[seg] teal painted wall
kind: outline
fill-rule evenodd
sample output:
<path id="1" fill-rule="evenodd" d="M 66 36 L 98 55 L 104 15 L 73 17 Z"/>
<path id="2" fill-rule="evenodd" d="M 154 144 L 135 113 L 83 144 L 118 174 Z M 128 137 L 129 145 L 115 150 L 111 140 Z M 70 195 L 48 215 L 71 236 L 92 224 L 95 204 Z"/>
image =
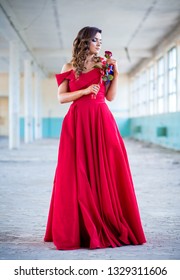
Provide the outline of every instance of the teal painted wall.
<path id="1" fill-rule="evenodd" d="M 24 118 L 21 117 L 20 120 L 20 138 L 23 139 L 24 139 Z M 34 118 L 33 120 L 33 124 L 32 122 L 33 128 L 33 139 L 35 134 L 34 125 Z"/>
<path id="2" fill-rule="evenodd" d="M 42 130 L 43 128 L 42 134 L 43 138 L 59 138 L 60 132 L 62 126 L 63 118 L 43 118 L 42 123 Z"/>
<path id="3" fill-rule="evenodd" d="M 136 139 L 156 144 L 169 148 L 175 149 L 176 150 L 180 150 L 180 112 L 175 112 L 177 113 L 158 114 L 160 115 L 147 116 L 139 117 L 130 119 L 130 136 Z"/>
<path id="4" fill-rule="evenodd" d="M 131 137 L 135 139 L 160 145 L 165 147 L 170 148 L 177 150 L 180 150 L 180 112 L 175 112 L 177 113 L 172 113 L 162 114 L 150 116 L 146 116 L 134 118 L 115 118 L 120 132 L 123 137 Z M 42 122 L 42 126 L 43 130 L 42 132 L 43 138 L 59 138 L 60 133 L 63 120 L 63 118 L 43 118 Z M 20 135 L 23 140 L 24 137 L 24 118 L 20 118 Z"/>
<path id="5" fill-rule="evenodd" d="M 126 118 L 115 118 L 117 125 L 119 129 L 120 133 L 122 137 L 129 137 L 130 135 L 130 119 Z"/>

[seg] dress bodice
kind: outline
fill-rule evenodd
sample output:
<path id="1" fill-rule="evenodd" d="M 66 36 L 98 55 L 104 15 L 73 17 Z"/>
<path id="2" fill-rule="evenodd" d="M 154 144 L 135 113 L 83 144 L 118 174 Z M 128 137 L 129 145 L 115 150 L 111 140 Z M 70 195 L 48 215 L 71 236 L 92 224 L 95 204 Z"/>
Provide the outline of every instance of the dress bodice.
<path id="1" fill-rule="evenodd" d="M 101 81 L 101 74 L 99 69 L 98 68 L 94 68 L 94 69 L 89 71 L 85 73 L 81 73 L 79 77 L 77 78 L 76 78 L 74 70 L 70 70 L 59 74 L 56 74 L 56 76 L 58 87 L 64 80 L 68 80 L 69 82 L 69 91 L 71 92 L 86 88 L 92 84 L 98 84 L 100 85 L 100 89 L 96 97 L 97 98 L 93 98 L 92 94 L 82 96 L 82 97 L 75 101 L 73 102 L 84 101 L 88 101 L 92 100 L 94 102 L 105 102 L 105 85 L 103 81 Z"/>

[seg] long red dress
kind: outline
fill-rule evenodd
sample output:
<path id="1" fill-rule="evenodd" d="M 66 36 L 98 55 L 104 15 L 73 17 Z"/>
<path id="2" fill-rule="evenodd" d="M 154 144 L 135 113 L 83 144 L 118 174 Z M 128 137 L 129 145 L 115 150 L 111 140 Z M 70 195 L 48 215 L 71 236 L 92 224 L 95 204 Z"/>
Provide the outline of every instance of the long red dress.
<path id="1" fill-rule="evenodd" d="M 57 249 L 70 250 L 68 249 L 88 248 L 92 249 L 97 248 L 113 247 L 131 244 L 135 245 L 145 243 L 146 241 L 142 227 L 130 170 L 126 150 L 121 136 L 113 116 L 105 102 L 105 86 L 103 81 L 98 93 L 96 99 L 92 99 L 91 94 L 82 97 L 72 103 L 69 110 L 64 119 L 61 133 L 57 165 L 55 175 L 47 225 L 44 241 L 50 242 L 53 241 Z M 66 78 L 69 82 L 69 91 L 74 91 L 85 88 L 100 81 L 100 70 L 96 68 L 86 73 L 82 73 L 78 79 L 76 78 L 73 70 L 56 75 L 58 85 L 62 83 Z"/>

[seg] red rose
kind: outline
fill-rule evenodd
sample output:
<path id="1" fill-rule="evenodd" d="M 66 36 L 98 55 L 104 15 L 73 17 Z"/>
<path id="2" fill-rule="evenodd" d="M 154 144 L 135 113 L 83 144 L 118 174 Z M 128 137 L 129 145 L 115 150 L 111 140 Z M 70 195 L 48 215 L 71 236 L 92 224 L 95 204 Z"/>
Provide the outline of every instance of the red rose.
<path id="1" fill-rule="evenodd" d="M 105 57 L 108 58 L 106 59 L 111 58 L 112 54 L 113 53 L 109 51 L 105 51 Z"/>

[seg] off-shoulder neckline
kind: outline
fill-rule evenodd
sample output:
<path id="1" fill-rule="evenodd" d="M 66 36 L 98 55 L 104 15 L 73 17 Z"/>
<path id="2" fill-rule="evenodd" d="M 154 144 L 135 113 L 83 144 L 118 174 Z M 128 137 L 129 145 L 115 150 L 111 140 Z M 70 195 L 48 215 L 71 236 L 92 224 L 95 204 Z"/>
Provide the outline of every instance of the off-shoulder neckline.
<path id="1" fill-rule="evenodd" d="M 86 72 L 81 72 L 81 74 L 87 74 L 99 68 L 94 68 Z M 70 70 L 63 72 L 61 74 L 73 72 L 73 74 L 75 74 L 75 70 L 74 69 L 70 69 Z"/>
<path id="2" fill-rule="evenodd" d="M 94 68 L 86 72 L 81 72 L 81 74 L 87 74 L 99 68 Z"/>

